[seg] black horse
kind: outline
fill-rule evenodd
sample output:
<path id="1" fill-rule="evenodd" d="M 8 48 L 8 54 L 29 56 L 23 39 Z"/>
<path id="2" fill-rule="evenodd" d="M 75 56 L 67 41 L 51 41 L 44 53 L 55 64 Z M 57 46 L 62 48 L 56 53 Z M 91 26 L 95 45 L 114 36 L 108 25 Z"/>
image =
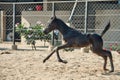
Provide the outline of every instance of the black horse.
<path id="1" fill-rule="evenodd" d="M 43 60 L 43 63 L 45 63 L 47 59 L 48 60 L 55 52 L 57 53 L 57 57 L 58 61 L 63 63 L 67 63 L 67 61 L 61 59 L 60 54 L 59 56 L 59 51 L 60 49 L 69 48 L 76 48 L 76 47 L 80 48 L 88 46 L 90 46 L 90 50 L 91 49 L 93 53 L 95 53 L 100 56 L 103 57 L 104 61 L 104 64 L 103 69 L 106 70 L 107 70 L 106 67 L 107 61 L 107 57 L 109 57 L 111 65 L 111 71 L 109 72 L 113 72 L 114 71 L 114 67 L 112 57 L 112 55 L 110 51 L 106 50 L 103 49 L 103 41 L 102 37 L 106 32 L 109 28 L 110 26 L 110 22 L 107 24 L 105 28 L 101 34 L 102 35 L 94 34 L 83 34 L 80 32 L 66 25 L 62 20 L 57 18 L 55 17 L 56 16 L 52 17 L 50 22 L 48 26 L 47 27 L 46 29 L 45 27 L 44 33 L 47 34 L 53 30 L 57 29 L 57 31 L 58 29 L 63 36 L 63 40 L 65 41 L 65 44 L 59 46 L 54 48 L 52 52 Z"/>

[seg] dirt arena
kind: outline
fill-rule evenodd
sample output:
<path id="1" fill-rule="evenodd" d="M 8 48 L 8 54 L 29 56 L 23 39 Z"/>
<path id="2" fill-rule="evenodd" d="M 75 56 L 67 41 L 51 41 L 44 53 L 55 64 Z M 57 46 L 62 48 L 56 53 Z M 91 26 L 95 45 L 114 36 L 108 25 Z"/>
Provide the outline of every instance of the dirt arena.
<path id="1" fill-rule="evenodd" d="M 30 49 L 30 47 L 27 49 L 22 48 L 24 47 L 18 47 L 18 50 L 8 50 L 7 48 L 5 49 L 0 48 L 0 80 L 120 80 L 120 54 L 119 54 L 116 52 L 112 52 L 113 56 L 113 59 L 115 68 L 115 72 L 112 73 L 104 72 L 102 68 L 103 66 L 103 59 L 100 57 L 92 53 L 84 53 L 77 49 L 72 52 L 66 52 L 61 50 L 60 53 L 63 59 L 67 60 L 68 62 L 69 63 L 65 64 L 57 62 L 56 54 L 53 55 L 47 62 L 43 64 L 43 59 L 51 52 L 46 49 L 48 48 L 37 48 L 37 50 L 35 51 Z M 110 65 L 108 60 L 108 66 L 107 64 L 108 69 L 110 69 Z M 9 53 L 3 53 L 5 52 L 11 52 Z M 7 46 L 7 43 L 6 45 L 3 46 Z"/>

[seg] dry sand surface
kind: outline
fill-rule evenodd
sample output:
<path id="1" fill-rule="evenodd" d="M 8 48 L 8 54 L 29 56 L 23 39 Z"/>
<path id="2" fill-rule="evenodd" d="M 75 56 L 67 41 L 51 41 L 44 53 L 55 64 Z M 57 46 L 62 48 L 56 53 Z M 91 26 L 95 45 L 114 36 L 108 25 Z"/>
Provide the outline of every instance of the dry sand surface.
<path id="1" fill-rule="evenodd" d="M 92 53 L 84 53 L 77 49 L 71 52 L 60 51 L 60 54 L 62 58 L 68 61 L 68 63 L 66 64 L 61 63 L 57 62 L 56 54 L 53 55 L 47 62 L 43 64 L 43 59 L 48 55 L 50 51 L 47 50 L 47 48 L 40 48 L 35 51 L 30 49 L 21 49 L 23 48 L 16 50 L 0 50 L 0 80 L 120 80 L 120 54 L 119 54 L 116 52 L 112 52 L 113 56 L 113 59 L 115 68 L 115 72 L 112 73 L 104 72 L 102 68 L 103 66 L 103 59 L 100 57 Z M 108 65 L 107 66 L 109 70 L 110 68 L 109 59 L 108 61 Z M 1 53 L 3 52 L 11 52 L 9 53 Z"/>

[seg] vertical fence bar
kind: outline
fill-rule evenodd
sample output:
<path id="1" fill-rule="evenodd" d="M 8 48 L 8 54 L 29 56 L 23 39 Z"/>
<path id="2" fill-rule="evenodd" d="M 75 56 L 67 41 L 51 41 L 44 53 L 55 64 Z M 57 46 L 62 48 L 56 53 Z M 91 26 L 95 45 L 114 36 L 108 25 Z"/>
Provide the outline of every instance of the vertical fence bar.
<path id="1" fill-rule="evenodd" d="M 55 3 L 53 1 L 52 6 L 52 17 L 55 16 Z M 54 47 L 54 30 L 52 33 L 52 44 Z"/>
<path id="2" fill-rule="evenodd" d="M 13 45 L 15 45 L 15 4 L 13 2 Z"/>
<path id="3" fill-rule="evenodd" d="M 15 8 L 15 3 L 13 3 L 13 42 L 12 49 L 15 50 L 17 49 L 17 45 L 15 45 L 15 12 L 16 6 Z"/>
<path id="4" fill-rule="evenodd" d="M 85 24 L 84 33 L 87 33 L 87 23 L 88 11 L 88 1 L 86 0 L 85 5 Z"/>

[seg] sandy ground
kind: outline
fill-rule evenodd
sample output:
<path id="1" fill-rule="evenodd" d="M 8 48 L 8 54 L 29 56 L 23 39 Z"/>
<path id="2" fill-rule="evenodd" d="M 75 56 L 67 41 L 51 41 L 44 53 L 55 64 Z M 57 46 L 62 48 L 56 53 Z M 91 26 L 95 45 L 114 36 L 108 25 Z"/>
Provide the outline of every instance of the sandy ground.
<path id="1" fill-rule="evenodd" d="M 29 46 L 23 46 L 27 48 L 25 50 L 22 46 L 17 50 L 11 50 L 6 47 L 9 45 L 5 44 L 6 48 L 0 48 L 0 80 L 120 80 L 120 54 L 119 54 L 116 52 L 112 52 L 113 56 L 113 59 L 115 68 L 115 72 L 112 73 L 104 72 L 102 68 L 103 66 L 103 59 L 100 57 L 92 53 L 84 53 L 77 49 L 71 52 L 60 51 L 60 54 L 62 58 L 68 61 L 68 63 L 66 64 L 61 63 L 57 62 L 56 54 L 53 55 L 47 62 L 43 64 L 43 59 L 51 52 L 46 49 L 48 48 L 42 48 L 38 47 L 36 51 L 32 50 L 31 50 Z M 108 65 L 107 66 L 109 70 L 110 68 L 109 59 L 108 61 Z M 8 53 L 3 53 L 2 55 L 2 52 L 10 52 L 10 54 Z"/>

